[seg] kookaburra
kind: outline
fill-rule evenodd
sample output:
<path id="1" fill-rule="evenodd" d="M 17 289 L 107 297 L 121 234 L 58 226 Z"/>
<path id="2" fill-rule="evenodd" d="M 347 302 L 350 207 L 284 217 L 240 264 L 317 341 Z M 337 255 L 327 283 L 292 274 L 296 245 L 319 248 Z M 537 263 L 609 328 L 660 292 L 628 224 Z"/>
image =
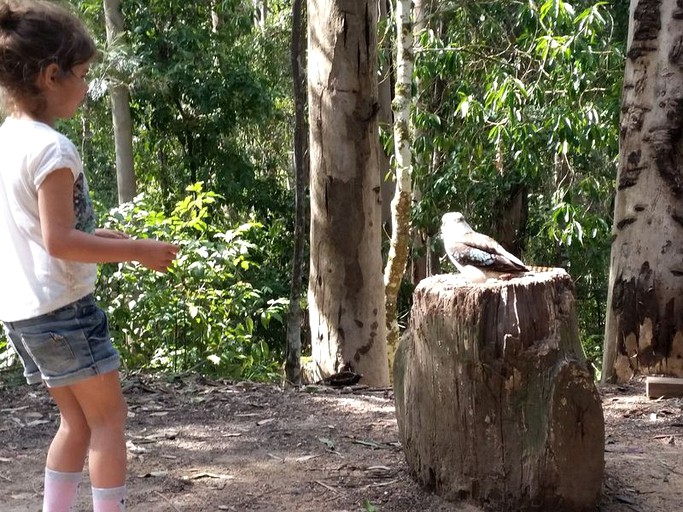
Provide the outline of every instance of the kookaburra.
<path id="1" fill-rule="evenodd" d="M 441 226 L 441 233 L 445 251 L 451 261 L 467 280 L 474 282 L 484 282 L 489 279 L 501 278 L 503 276 L 518 275 L 530 270 L 523 262 L 507 251 L 491 237 L 474 231 L 459 212 L 450 212 L 443 215 Z"/>

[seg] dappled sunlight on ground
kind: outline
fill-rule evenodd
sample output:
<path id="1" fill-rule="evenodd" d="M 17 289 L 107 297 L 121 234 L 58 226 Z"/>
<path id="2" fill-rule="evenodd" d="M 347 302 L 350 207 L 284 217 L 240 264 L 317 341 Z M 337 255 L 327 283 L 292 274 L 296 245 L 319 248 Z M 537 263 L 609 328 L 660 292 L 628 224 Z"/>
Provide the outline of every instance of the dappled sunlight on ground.
<path id="1" fill-rule="evenodd" d="M 310 388 L 298 391 L 271 385 L 212 382 L 197 378 L 171 382 L 138 377 L 123 382 L 130 411 L 127 435 L 129 458 L 129 510 L 147 512 L 175 511 L 362 512 L 368 502 L 379 512 L 477 512 L 476 506 L 448 503 L 420 488 L 412 479 L 399 445 L 392 390 Z M 607 476 L 601 512 L 674 512 L 683 500 L 683 401 L 646 399 L 643 385 L 637 384 L 602 387 L 607 439 L 605 451 Z M 42 388 L 22 386 L 0 388 L 0 512 L 36 512 L 41 501 L 43 464 L 46 449 L 58 421 L 57 411 Z M 87 477 L 79 499 L 78 512 L 90 511 Z"/>

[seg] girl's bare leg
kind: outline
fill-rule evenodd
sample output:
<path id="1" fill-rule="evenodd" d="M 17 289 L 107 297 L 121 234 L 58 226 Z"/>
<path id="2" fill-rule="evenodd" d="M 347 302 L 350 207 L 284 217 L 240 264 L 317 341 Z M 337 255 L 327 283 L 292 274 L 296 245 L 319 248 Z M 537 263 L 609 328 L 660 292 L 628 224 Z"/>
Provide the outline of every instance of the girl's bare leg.
<path id="1" fill-rule="evenodd" d="M 90 478 L 92 486 L 98 488 L 111 488 L 125 485 L 126 469 L 126 451 L 124 430 L 127 414 L 127 407 L 121 389 L 118 371 L 113 371 L 102 375 L 93 377 L 77 383 L 68 387 L 79 406 L 90 430 L 89 462 Z"/>

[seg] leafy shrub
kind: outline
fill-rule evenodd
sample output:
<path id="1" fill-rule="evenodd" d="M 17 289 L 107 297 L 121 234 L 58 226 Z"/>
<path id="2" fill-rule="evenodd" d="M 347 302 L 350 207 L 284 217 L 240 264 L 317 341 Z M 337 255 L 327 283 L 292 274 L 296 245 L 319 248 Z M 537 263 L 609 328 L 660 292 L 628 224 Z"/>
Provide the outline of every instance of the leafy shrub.
<path id="1" fill-rule="evenodd" d="M 190 194 L 178 203 L 169 216 L 156 209 L 154 197 L 142 195 L 131 202 L 109 211 L 102 226 L 125 232 L 134 237 L 153 237 L 174 242 L 180 246 L 179 256 L 167 275 L 153 272 L 137 264 L 102 265 L 96 293 L 98 300 L 107 309 L 111 330 L 126 366 L 133 369 L 179 372 L 195 370 L 220 376 L 261 380 L 274 378 L 277 374 L 279 353 L 274 353 L 265 337 L 255 337 L 255 322 L 268 326 L 272 320 L 282 321 L 286 300 L 271 296 L 271 286 L 254 287 L 262 249 L 248 240 L 249 235 L 264 230 L 263 225 L 252 220 L 232 229 L 221 226 L 219 195 L 202 189 L 201 183 L 187 188 Z"/>

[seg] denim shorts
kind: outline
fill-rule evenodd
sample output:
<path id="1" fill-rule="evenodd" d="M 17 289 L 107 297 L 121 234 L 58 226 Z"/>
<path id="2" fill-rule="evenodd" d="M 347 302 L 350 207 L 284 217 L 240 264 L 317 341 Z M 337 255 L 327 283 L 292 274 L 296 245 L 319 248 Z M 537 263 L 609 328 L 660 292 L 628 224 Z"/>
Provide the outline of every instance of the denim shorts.
<path id="1" fill-rule="evenodd" d="M 29 384 L 39 383 L 42 379 L 48 387 L 67 386 L 90 377 L 103 374 L 118 369 L 120 365 L 120 358 L 111 341 L 106 314 L 97 305 L 91 294 L 81 299 L 44 315 L 25 320 L 4 323 L 10 342 L 21 359 L 24 369 L 24 376 Z"/>

